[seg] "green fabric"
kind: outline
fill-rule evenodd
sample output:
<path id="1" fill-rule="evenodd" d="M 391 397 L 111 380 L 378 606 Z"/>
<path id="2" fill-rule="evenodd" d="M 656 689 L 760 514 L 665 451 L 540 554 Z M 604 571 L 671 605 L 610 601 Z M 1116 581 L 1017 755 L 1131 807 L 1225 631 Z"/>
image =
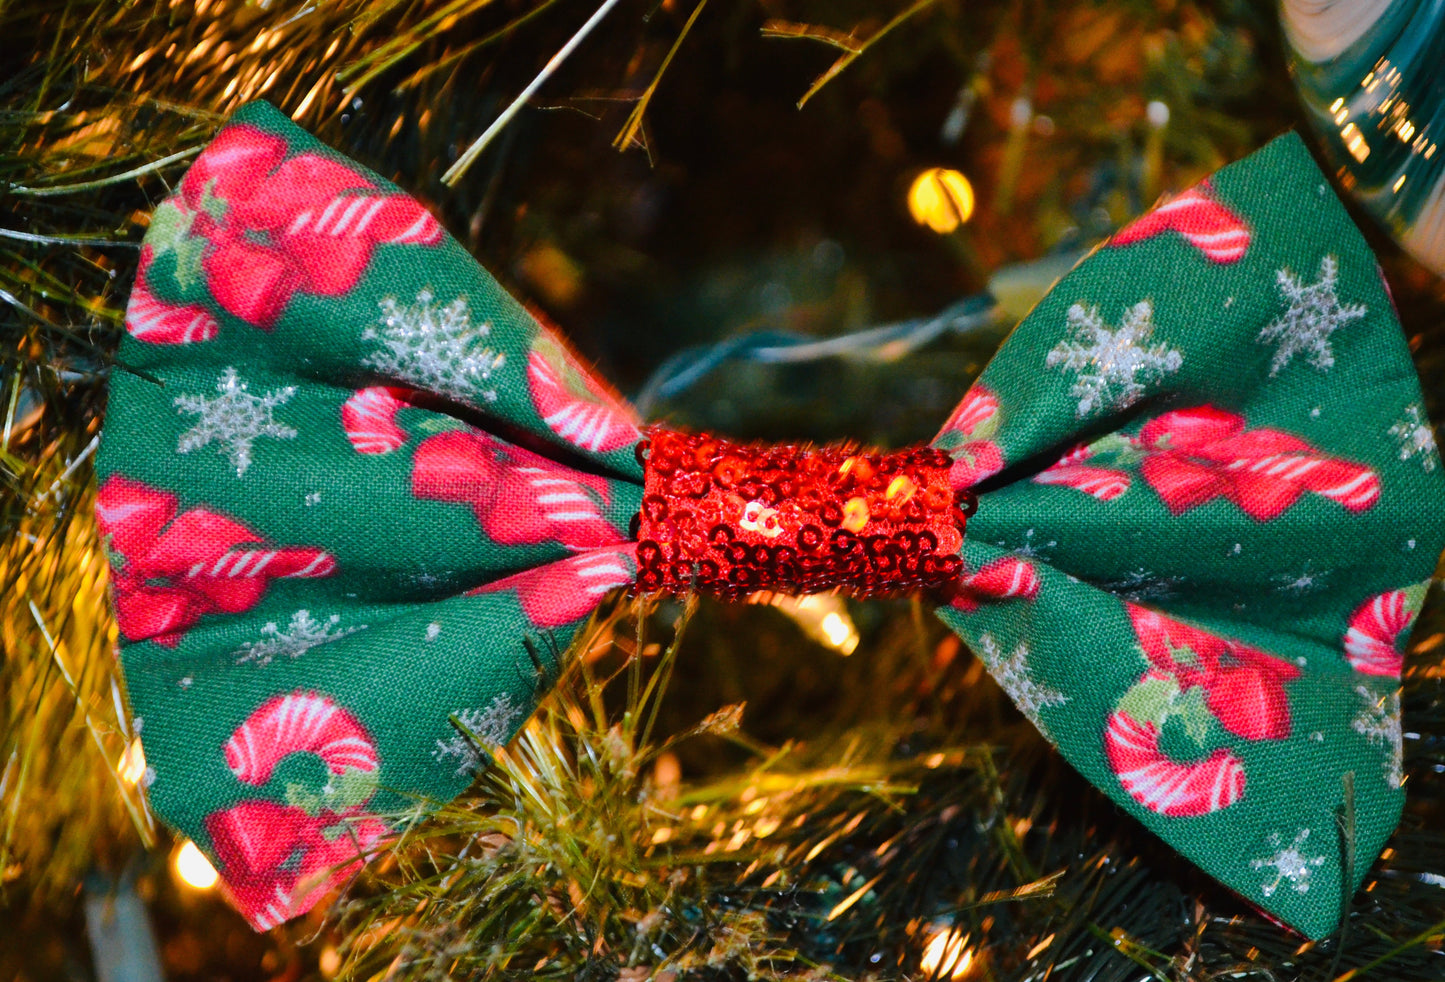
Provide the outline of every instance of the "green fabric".
<path id="1" fill-rule="evenodd" d="M 1406 635 L 1443 544 L 1442 475 L 1414 370 L 1378 265 L 1296 136 L 1288 135 L 1217 174 L 1168 220 L 1140 219 L 1143 235 L 1126 230 L 1064 277 L 1001 347 L 964 404 L 988 397 L 970 432 L 948 427 L 935 442 L 1004 471 L 988 478 L 963 551 L 970 571 L 1028 563 L 1028 592 L 940 616 L 987 659 L 996 676 L 1080 772 L 1187 857 L 1253 903 L 1315 938 L 1338 924 L 1342 888 L 1352 893 L 1397 824 L 1402 805 L 1398 676 Z M 1143 316 L 1153 329 L 1125 347 L 1104 336 L 1095 361 L 1076 371 L 1054 352 L 1079 336 L 1077 304 L 1097 315 L 1116 338 Z M 1134 403 L 1120 384 L 1109 387 L 1099 408 L 1081 413 L 1080 376 L 1125 378 L 1132 363 L 1144 388 Z M 1335 814 L 1345 800 L 1344 774 L 1353 772 L 1356 869 L 1342 873 Z M 1147 806 L 1126 790 L 1119 770 L 1166 798 Z M 1146 606 L 1219 636 L 1147 621 Z M 1247 244 L 1242 253 L 1206 249 L 1228 229 Z M 1220 807 L 1213 778 L 1230 785 L 1242 777 L 1242 795 Z M 1157 727 L 1154 749 L 1142 723 Z"/>
<path id="2" fill-rule="evenodd" d="M 158 209 L 146 241 L 119 359 L 136 372 L 116 372 L 98 465 L 98 516 L 109 546 L 127 687 L 154 779 L 148 793 L 156 811 L 210 854 L 240 910 L 262 929 L 306 909 L 387 831 L 373 816 L 416 810 L 418 798 L 446 801 L 467 787 L 481 761 L 470 740 L 505 742 L 531 712 L 577 627 L 609 589 L 633 578 L 626 529 L 642 498 L 632 413 L 595 393 L 562 348 L 412 200 L 308 136 L 267 104 L 243 108 L 189 171 L 179 193 Z M 463 423 L 462 419 L 573 453 L 593 474 L 556 465 Z M 247 757 L 226 749 L 238 733 Z"/>
<path id="3" fill-rule="evenodd" d="M 214 859 L 237 906 L 260 929 L 307 910 L 396 832 L 393 817 L 457 795 L 486 761 L 473 747 L 510 738 L 558 669 L 562 651 L 601 598 L 636 572 L 627 530 L 641 500 L 637 421 L 407 196 L 321 145 L 265 104 L 241 109 L 152 219 L 119 357 L 137 373 L 117 372 L 99 460 L 98 519 L 108 544 L 127 685 L 151 768 L 153 807 Z M 1189 858 L 1249 900 L 1313 937 L 1334 929 L 1343 890 L 1352 891 L 1399 819 L 1399 654 L 1442 542 L 1440 469 L 1415 376 L 1376 263 L 1297 139 L 1289 135 L 1138 221 L 1066 277 L 1009 339 L 935 441 L 955 455 L 954 482 L 982 492 L 964 547 L 965 589 L 940 615 L 977 650 L 1012 697 L 1084 775 Z M 1342 874 L 1333 822 L 1353 772 L 1358 869 Z"/>

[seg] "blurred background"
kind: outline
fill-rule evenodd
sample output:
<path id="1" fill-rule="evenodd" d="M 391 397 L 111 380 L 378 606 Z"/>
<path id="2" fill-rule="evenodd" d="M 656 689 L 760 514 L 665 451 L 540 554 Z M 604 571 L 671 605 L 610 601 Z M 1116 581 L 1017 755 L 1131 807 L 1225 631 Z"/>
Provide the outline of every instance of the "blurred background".
<path id="1" fill-rule="evenodd" d="M 1293 127 L 1301 130 L 1381 257 L 1435 414 L 1445 380 L 1445 300 L 1434 117 L 1444 102 L 1440 5 L 1404 1 L 1283 6 L 1234 0 L 607 0 L 10 0 L 0 3 L 0 852 L 0 978 L 77 980 L 378 978 L 657 979 L 1336 980 L 1445 979 L 1445 628 L 1433 597 L 1406 660 L 1406 820 L 1334 938 L 1312 944 L 1261 917 L 1135 825 L 1057 759 L 968 652 L 920 604 L 815 599 L 744 605 L 613 604 L 582 643 L 576 668 L 479 786 L 357 880 L 337 905 L 261 936 L 218 899 L 204 864 L 155 824 L 144 804 L 145 765 L 116 673 L 89 463 L 147 216 L 231 110 L 258 97 L 423 200 L 479 261 L 554 323 L 651 417 L 746 436 L 903 444 L 930 438 L 1012 324 L 1088 248 L 1154 203 Z M 478 154 L 466 153 L 595 13 L 603 17 Z"/>

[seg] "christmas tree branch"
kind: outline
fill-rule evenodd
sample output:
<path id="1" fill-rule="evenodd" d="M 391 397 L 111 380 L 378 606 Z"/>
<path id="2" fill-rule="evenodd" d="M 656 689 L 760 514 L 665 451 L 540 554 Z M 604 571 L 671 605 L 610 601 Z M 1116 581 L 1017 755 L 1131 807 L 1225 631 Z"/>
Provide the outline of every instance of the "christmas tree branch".
<path id="1" fill-rule="evenodd" d="M 771 19 L 762 28 L 763 36 L 779 38 L 802 38 L 819 41 L 833 47 L 842 49 L 844 53 L 822 74 L 812 84 L 796 104 L 799 110 L 825 86 L 892 31 L 924 10 L 934 5 L 938 0 L 915 0 L 909 6 L 895 15 L 865 39 L 858 39 L 852 31 L 846 35 L 834 30 L 813 25 Z"/>

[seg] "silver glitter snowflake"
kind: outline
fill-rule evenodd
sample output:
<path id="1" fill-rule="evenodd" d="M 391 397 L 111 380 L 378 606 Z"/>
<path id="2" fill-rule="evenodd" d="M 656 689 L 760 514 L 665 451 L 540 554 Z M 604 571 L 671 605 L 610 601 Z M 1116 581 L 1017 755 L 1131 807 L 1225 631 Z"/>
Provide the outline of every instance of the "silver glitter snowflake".
<path id="1" fill-rule="evenodd" d="M 1054 738 L 1041 718 L 1041 711 L 1045 708 L 1063 705 L 1070 700 L 1066 695 L 1035 680 L 1028 662 L 1029 652 L 1026 644 L 1020 641 L 1012 652 L 1005 656 L 995 638 L 986 632 L 979 638 L 977 647 L 992 675 L 1024 715 L 1031 720 L 1039 731 L 1052 742 Z"/>
<path id="2" fill-rule="evenodd" d="M 1326 587 L 1328 579 L 1331 574 L 1330 570 L 1315 570 L 1311 562 L 1307 561 L 1299 573 L 1286 573 L 1274 575 L 1270 579 L 1279 584 L 1276 588 L 1277 592 L 1299 595 L 1309 594 Z"/>
<path id="3" fill-rule="evenodd" d="M 273 410 L 289 401 L 296 391 L 292 385 L 257 396 L 247 392 L 248 384 L 240 380 L 235 368 L 227 367 L 214 387 L 219 394 L 216 398 L 184 394 L 175 398 L 173 403 L 183 415 L 194 415 L 200 417 L 196 425 L 181 435 L 177 447 L 177 453 L 187 453 L 215 442 L 230 459 L 238 477 L 243 476 L 252 462 L 252 445 L 255 440 L 264 437 L 291 439 L 297 436 L 297 430 L 274 420 Z"/>
<path id="4" fill-rule="evenodd" d="M 407 584 L 427 590 L 445 589 L 455 581 L 455 571 L 447 569 L 433 569 L 422 563 L 414 572 L 405 575 Z"/>
<path id="5" fill-rule="evenodd" d="M 1290 846 L 1283 846 L 1281 835 L 1273 832 L 1268 839 L 1269 846 L 1277 850 L 1272 856 L 1251 860 L 1251 867 L 1257 870 L 1274 869 L 1274 877 L 1261 883 L 1261 892 L 1267 899 L 1287 880 L 1294 892 L 1303 893 L 1308 891 L 1313 870 L 1325 862 L 1324 856 L 1307 856 L 1300 850 L 1312 833 L 1309 828 L 1299 830 Z"/>
<path id="6" fill-rule="evenodd" d="M 1277 270 L 1278 287 L 1288 306 L 1286 311 L 1262 330 L 1257 340 L 1262 343 L 1278 343 L 1271 363 L 1271 376 L 1277 375 L 1299 353 L 1320 371 L 1326 371 L 1335 363 L 1330 335 L 1350 322 L 1365 317 L 1368 308 L 1361 304 L 1340 305 L 1336 294 L 1337 262 L 1333 256 L 1326 256 L 1321 260 L 1318 281 L 1307 286 L 1287 269 Z"/>
<path id="7" fill-rule="evenodd" d="M 1022 558 L 1047 560 L 1049 551 L 1058 544 L 1057 540 L 1041 541 L 1035 541 L 1036 528 L 1028 528 L 1020 544 L 1010 550 L 1013 554 Z M 1006 540 L 999 540 L 996 544 L 1001 547 L 1008 548 Z"/>
<path id="8" fill-rule="evenodd" d="M 1100 584 L 1101 588 L 1116 595 L 1135 602 L 1147 602 L 1173 599 L 1177 594 L 1177 588 L 1186 582 L 1185 577 L 1159 575 L 1140 567 L 1127 573 L 1124 577 Z"/>
<path id="9" fill-rule="evenodd" d="M 237 664 L 252 663 L 258 666 L 265 666 L 278 657 L 297 658 L 311 649 L 340 639 L 363 629 L 366 625 L 359 625 L 336 631 L 340 619 L 338 615 L 331 615 L 324 621 L 317 621 L 307 609 L 295 611 L 284 631 L 274 622 L 267 622 L 261 629 L 262 641 L 245 642 L 234 653 Z"/>
<path id="10" fill-rule="evenodd" d="M 383 348 L 364 359 L 363 363 L 389 375 L 465 401 L 495 401 L 496 391 L 482 387 L 505 362 L 505 356 L 482 343 L 490 334 L 490 323 L 472 326 L 467 300 L 459 298 L 446 305 L 434 304 L 432 292 L 424 290 L 417 294 L 415 304 L 404 305 L 389 297 L 380 302 L 382 316 L 378 326 L 367 328 L 362 335 L 363 340 L 380 342 Z"/>
<path id="11" fill-rule="evenodd" d="M 517 720 L 523 715 L 521 708 L 514 704 L 510 695 L 505 693 L 494 697 L 486 707 L 459 709 L 452 714 L 461 727 L 449 723 L 455 732 L 447 738 L 437 740 L 431 756 L 439 763 L 455 763 L 455 776 L 461 776 L 476 773 L 486 765 L 486 757 L 476 740 L 499 744 L 504 742 L 511 736 Z"/>
<path id="12" fill-rule="evenodd" d="M 1403 462 L 1418 457 L 1420 466 L 1427 472 L 1432 471 L 1441 463 L 1433 428 L 1425 414 L 1422 406 L 1417 403 L 1405 407 L 1405 418 L 1395 423 L 1387 432 L 1400 443 L 1399 457 Z"/>
<path id="13" fill-rule="evenodd" d="M 1166 344 L 1148 344 L 1154 328 L 1152 303 L 1145 299 L 1127 309 L 1119 327 L 1113 330 L 1101 318 L 1097 308 L 1075 303 L 1068 310 L 1067 321 L 1075 339 L 1062 341 L 1047 354 L 1044 364 L 1076 372 L 1077 378 L 1070 391 L 1071 396 L 1078 399 L 1077 417 L 1083 418 L 1097 412 L 1127 408 L 1144 396 L 1148 387 L 1160 383 L 1165 376 L 1178 370 L 1182 363 L 1182 354 Z"/>
<path id="14" fill-rule="evenodd" d="M 1364 686 L 1357 686 L 1356 691 L 1364 704 L 1352 722 L 1352 727 L 1372 744 L 1385 747 L 1386 753 L 1383 769 L 1385 782 L 1392 788 L 1399 788 L 1403 782 L 1403 742 L 1400 695 L 1398 689 L 1381 698 Z"/>

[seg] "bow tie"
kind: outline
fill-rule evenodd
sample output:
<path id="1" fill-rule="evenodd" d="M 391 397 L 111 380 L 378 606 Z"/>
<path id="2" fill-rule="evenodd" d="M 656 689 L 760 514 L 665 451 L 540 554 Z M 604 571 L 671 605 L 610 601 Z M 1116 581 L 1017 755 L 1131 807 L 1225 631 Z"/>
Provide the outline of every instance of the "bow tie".
<path id="1" fill-rule="evenodd" d="M 507 741 L 535 705 L 572 635 L 614 588 L 739 595 L 757 589 L 925 590 L 1022 711 L 1092 783 L 1185 856 L 1258 907 L 1315 938 L 1327 933 L 1397 823 L 1402 805 L 1399 681 L 1404 643 L 1444 539 L 1442 471 L 1414 371 L 1377 263 L 1295 135 L 1285 136 L 1131 224 L 1064 277 L 1009 337 L 930 446 L 886 453 L 857 448 L 761 447 L 640 426 L 639 420 L 455 243 L 417 201 L 306 135 L 268 105 L 250 104 L 223 128 L 149 223 L 120 357 L 137 372 L 116 372 L 99 461 L 98 521 L 107 543 L 127 687 L 154 776 L 152 806 L 213 858 L 234 903 L 259 930 L 306 911 L 397 833 L 396 816 L 459 794 L 486 762 L 479 744 Z M 1352 806 L 1355 868 L 1343 869 L 1336 814 Z"/>

